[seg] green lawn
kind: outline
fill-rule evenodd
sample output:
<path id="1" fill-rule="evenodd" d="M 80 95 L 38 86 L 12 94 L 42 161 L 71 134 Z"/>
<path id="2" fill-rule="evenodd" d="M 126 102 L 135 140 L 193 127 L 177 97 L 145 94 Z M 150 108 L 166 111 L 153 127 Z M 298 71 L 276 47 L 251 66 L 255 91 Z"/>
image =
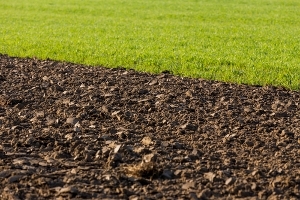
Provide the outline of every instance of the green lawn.
<path id="1" fill-rule="evenodd" d="M 179 75 L 219 80 L 239 83 L 282 86 L 292 89 L 300 90 L 300 0 L 150 0 L 70 0 L 66 1 L 56 0 L 9 0 L 0 2 L 0 53 L 12 56 L 46 58 L 69 61 L 84 64 L 132 68 L 137 70 L 157 73 L 167 70 Z"/>

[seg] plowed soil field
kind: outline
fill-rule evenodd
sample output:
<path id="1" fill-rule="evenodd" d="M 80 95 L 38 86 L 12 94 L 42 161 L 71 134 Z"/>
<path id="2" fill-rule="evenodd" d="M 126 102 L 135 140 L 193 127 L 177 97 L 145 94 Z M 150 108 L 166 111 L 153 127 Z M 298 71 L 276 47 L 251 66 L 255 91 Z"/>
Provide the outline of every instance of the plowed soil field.
<path id="1" fill-rule="evenodd" d="M 279 88 L 239 85 L 199 79 L 182 78 L 166 73 L 154 75 L 129 70 L 84 66 L 70 63 L 47 60 L 13 58 L 0 54 L 0 199 L 202 199 L 300 199 L 300 93 Z"/>

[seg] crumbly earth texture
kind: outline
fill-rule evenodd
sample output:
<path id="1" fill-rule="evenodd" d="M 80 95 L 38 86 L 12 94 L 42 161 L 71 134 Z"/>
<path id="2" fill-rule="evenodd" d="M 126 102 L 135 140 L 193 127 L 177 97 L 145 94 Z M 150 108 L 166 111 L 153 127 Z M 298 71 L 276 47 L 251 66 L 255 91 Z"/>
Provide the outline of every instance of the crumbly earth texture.
<path id="1" fill-rule="evenodd" d="M 71 63 L 24 58 L 15 58 L 0 54 L 0 199 L 128 199 L 132 200 L 145 199 L 252 199 L 300 199 L 300 91 L 291 91 L 280 88 L 239 85 L 199 79 L 184 78 L 165 73 L 154 75 L 128 70 L 86 66 Z"/>

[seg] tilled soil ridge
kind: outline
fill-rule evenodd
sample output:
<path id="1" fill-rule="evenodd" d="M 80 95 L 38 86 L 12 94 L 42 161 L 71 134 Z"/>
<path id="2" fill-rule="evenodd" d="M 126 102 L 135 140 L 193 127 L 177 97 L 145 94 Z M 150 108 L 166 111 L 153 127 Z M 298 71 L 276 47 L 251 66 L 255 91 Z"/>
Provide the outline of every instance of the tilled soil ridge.
<path id="1" fill-rule="evenodd" d="M 12 58 L 5 55 L 0 55 L 0 199 L 7 199 L 239 199 L 300 199 L 300 93 L 272 87 L 258 87 L 230 84 L 220 82 L 177 77 L 166 73 L 154 75 L 121 69 L 108 69 L 100 67 L 90 67 L 70 63 L 45 60 Z"/>

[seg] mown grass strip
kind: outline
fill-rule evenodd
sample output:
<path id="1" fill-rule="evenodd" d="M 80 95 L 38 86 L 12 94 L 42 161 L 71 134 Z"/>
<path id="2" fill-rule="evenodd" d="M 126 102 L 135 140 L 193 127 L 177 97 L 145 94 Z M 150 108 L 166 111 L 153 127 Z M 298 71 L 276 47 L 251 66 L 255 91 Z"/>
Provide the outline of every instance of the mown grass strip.
<path id="1" fill-rule="evenodd" d="M 12 0 L 0 2 L 0 52 L 13 56 L 47 58 L 91 65 L 101 65 L 109 67 L 116 67 L 120 66 L 148 72 L 158 73 L 167 70 L 179 75 L 258 85 L 269 85 L 282 86 L 292 89 L 300 89 L 300 2 L 296 0 L 169 0 L 162 1 L 158 0 L 149 1 L 143 0 L 71 0 L 67 1 L 51 0 L 46 1 L 36 0 Z"/>

